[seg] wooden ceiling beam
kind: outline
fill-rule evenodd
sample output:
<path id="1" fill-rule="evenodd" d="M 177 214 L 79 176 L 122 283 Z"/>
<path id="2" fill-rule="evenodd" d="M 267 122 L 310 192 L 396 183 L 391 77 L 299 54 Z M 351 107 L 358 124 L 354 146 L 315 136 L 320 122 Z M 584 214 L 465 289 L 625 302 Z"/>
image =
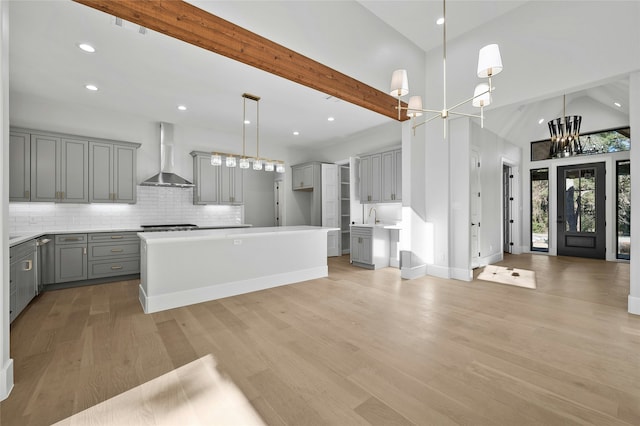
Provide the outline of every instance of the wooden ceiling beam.
<path id="1" fill-rule="evenodd" d="M 397 99 L 386 93 L 374 88 L 305 56 L 183 1 L 171 0 L 73 0 L 79 3 L 131 22 L 273 74 L 394 119 L 398 120 Z M 402 111 L 401 121 L 408 119 L 406 111 Z"/>

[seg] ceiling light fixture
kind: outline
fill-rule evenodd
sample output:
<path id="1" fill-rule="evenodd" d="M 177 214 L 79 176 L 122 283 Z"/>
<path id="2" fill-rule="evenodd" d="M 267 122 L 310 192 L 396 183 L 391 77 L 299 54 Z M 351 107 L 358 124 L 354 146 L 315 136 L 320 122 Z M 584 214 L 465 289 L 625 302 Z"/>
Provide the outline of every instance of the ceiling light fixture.
<path id="1" fill-rule="evenodd" d="M 94 53 L 96 50 L 93 46 L 87 43 L 81 43 L 77 45 L 79 46 L 78 47 L 85 52 L 90 53 Z"/>
<path id="2" fill-rule="evenodd" d="M 538 123 L 539 125 L 543 123 L 544 122 L 544 118 L 540 118 L 538 121 Z"/>
<path id="3" fill-rule="evenodd" d="M 436 22 L 437 25 L 443 25 L 445 21 L 443 17 L 441 17 L 437 19 Z"/>
<path id="4" fill-rule="evenodd" d="M 85 85 L 85 88 L 91 91 L 97 91 L 98 89 L 98 87 L 92 84 L 89 84 Z"/>
<path id="5" fill-rule="evenodd" d="M 491 95 L 494 89 L 491 81 L 492 77 L 501 72 L 503 68 L 498 44 L 490 44 L 480 49 L 477 70 L 478 78 L 488 78 L 488 83 L 481 83 L 476 86 L 473 97 L 458 103 L 451 107 L 447 108 L 446 75 L 446 0 L 443 0 L 443 95 L 444 107 L 440 110 L 423 109 L 421 96 L 412 96 L 407 107 L 403 107 L 401 103 L 401 97 L 409 94 L 407 71 L 403 69 L 395 70 L 392 75 L 390 94 L 398 98 L 398 120 L 401 120 L 401 110 L 406 110 L 408 116 L 412 117 L 414 134 L 416 128 L 439 117 L 443 119 L 444 136 L 446 139 L 446 120 L 451 115 L 455 115 L 480 118 L 482 128 L 484 123 L 484 107 L 489 105 L 492 100 Z M 467 114 L 453 111 L 457 108 L 471 101 L 473 106 L 480 108 L 480 115 Z M 421 123 L 415 124 L 415 118 L 420 116 L 425 112 L 436 114 Z"/>
<path id="6" fill-rule="evenodd" d="M 550 158 L 561 157 L 565 157 L 582 154 L 583 149 L 580 140 L 579 135 L 582 117 L 578 115 L 570 116 L 566 116 L 566 95 L 563 95 L 563 116 L 549 121 L 548 124 L 551 142 L 550 153 Z"/>
<path id="7" fill-rule="evenodd" d="M 622 105 L 618 102 L 614 102 L 614 105 L 619 108 L 621 108 Z"/>
<path id="8" fill-rule="evenodd" d="M 331 116 L 326 119 L 330 122 L 336 121 L 335 120 L 335 118 Z"/>
<path id="9" fill-rule="evenodd" d="M 293 131 L 293 135 L 296 136 L 300 135 L 299 134 L 299 132 L 297 131 Z"/>
<path id="10" fill-rule="evenodd" d="M 181 111 L 186 111 L 187 109 L 188 108 L 184 105 L 179 105 L 178 104 L 177 109 Z"/>
<path id="11" fill-rule="evenodd" d="M 223 155 L 225 158 L 225 165 L 228 167 L 236 167 L 236 164 L 242 169 L 248 169 L 250 166 L 250 162 L 253 162 L 253 169 L 257 171 L 262 170 L 264 165 L 264 171 L 274 171 L 274 167 L 278 173 L 285 173 L 284 162 L 280 160 L 272 160 L 261 158 L 259 152 L 259 105 L 260 97 L 246 93 L 242 94 L 243 102 L 243 110 L 242 149 L 242 154 L 237 162 L 236 161 L 236 155 L 227 153 L 215 152 L 211 153 L 211 165 L 217 166 L 221 166 Z M 246 126 L 252 122 L 246 118 L 246 105 L 247 100 L 256 102 L 256 157 L 246 157 Z"/>

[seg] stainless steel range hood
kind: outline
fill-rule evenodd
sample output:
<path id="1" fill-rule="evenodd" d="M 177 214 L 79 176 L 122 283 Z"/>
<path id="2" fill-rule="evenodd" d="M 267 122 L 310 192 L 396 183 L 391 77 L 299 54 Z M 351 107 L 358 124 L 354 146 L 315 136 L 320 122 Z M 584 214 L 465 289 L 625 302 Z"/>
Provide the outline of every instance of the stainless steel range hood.
<path id="1" fill-rule="evenodd" d="M 194 186 L 194 184 L 174 173 L 173 172 L 173 137 L 174 133 L 173 124 L 160 122 L 160 172 L 142 182 L 140 185 L 145 186 L 180 187 L 185 188 Z"/>

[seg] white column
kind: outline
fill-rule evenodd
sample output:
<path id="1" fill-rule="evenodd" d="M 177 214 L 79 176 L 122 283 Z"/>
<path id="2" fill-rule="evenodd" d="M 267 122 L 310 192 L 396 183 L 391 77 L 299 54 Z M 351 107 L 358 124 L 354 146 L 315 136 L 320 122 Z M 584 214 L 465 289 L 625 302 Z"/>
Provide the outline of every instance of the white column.
<path id="1" fill-rule="evenodd" d="M 640 200 L 640 143 L 637 147 L 633 142 L 636 136 L 640 134 L 640 72 L 635 72 L 630 75 L 629 101 L 629 112 L 630 124 L 632 135 L 632 144 L 630 154 L 630 169 L 632 181 L 631 190 L 631 242 L 630 273 L 630 289 L 628 299 L 628 312 L 633 314 L 640 315 Z"/>
<path id="2" fill-rule="evenodd" d="M 2 199 L 0 214 L 1 225 L 0 230 L 0 274 L 2 278 L 2 285 L 0 295 L 0 400 L 4 400 L 9 394 L 13 386 L 13 361 L 10 357 L 9 344 L 10 344 L 9 333 L 9 255 L 8 238 L 9 158 L 9 54 L 8 1 L 0 0 L 0 100 L 0 139 L 1 143 L 0 156 L 0 163 L 2 167 L 0 175 L 0 184 Z"/>

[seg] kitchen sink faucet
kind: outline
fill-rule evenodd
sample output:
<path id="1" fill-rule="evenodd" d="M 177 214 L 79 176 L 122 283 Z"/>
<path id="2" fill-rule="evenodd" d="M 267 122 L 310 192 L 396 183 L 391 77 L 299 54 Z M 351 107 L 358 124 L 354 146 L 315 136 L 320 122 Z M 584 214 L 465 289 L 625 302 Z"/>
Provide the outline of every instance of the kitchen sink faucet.
<path id="1" fill-rule="evenodd" d="M 369 212 L 368 218 L 369 220 L 372 212 L 374 213 L 374 224 L 378 224 L 379 222 L 379 220 L 377 220 L 377 213 L 376 209 L 372 207 Z"/>

